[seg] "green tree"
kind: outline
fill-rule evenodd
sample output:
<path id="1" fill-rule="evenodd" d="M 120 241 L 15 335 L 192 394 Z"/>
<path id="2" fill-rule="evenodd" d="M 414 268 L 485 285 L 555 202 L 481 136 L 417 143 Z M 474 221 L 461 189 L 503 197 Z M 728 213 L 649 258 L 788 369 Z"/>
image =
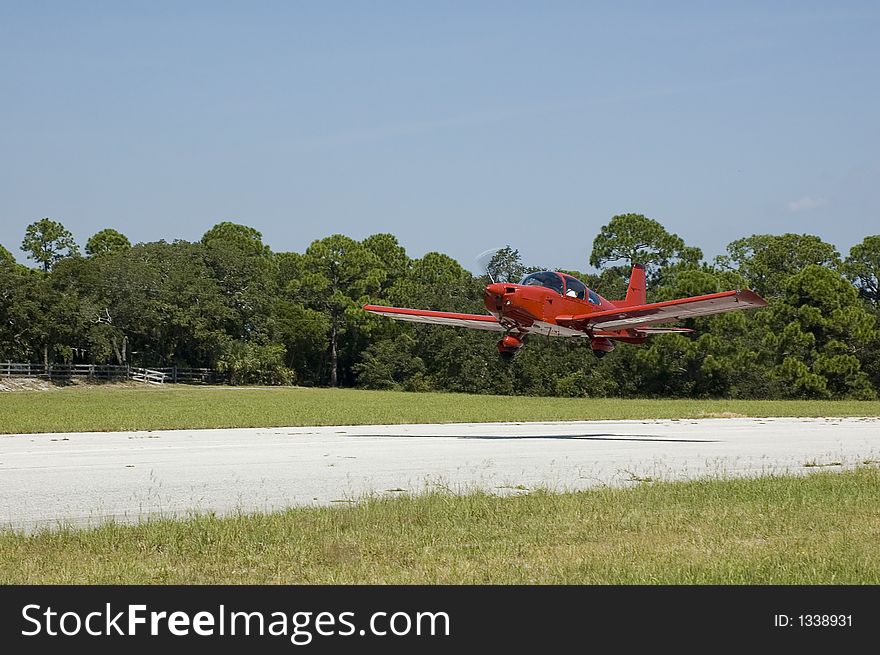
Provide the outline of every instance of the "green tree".
<path id="1" fill-rule="evenodd" d="M 594 241 L 589 263 L 598 268 L 617 262 L 624 262 L 624 266 L 628 268 L 637 263 L 645 265 L 649 273 L 654 274 L 661 268 L 675 261 L 683 262 L 694 265 L 702 258 L 702 253 L 698 248 L 686 246 L 683 240 L 677 235 L 669 232 L 657 221 L 640 214 L 629 213 L 613 216 L 608 224 L 602 227 Z"/>
<path id="2" fill-rule="evenodd" d="M 314 385 L 324 383 L 323 369 L 325 365 L 326 345 L 329 340 L 329 318 L 319 310 L 306 306 L 300 292 L 304 256 L 296 251 L 275 254 L 276 286 L 278 293 L 273 310 L 277 338 L 286 348 L 285 362 L 288 367 L 296 371 L 298 384 Z"/>
<path id="3" fill-rule="evenodd" d="M 611 266 L 601 270 L 599 274 L 586 274 L 582 276 L 575 276 L 582 280 L 588 287 L 596 291 L 604 297 L 610 300 L 622 300 L 625 298 L 629 283 L 631 272 L 631 268 L 624 266 Z"/>
<path id="4" fill-rule="evenodd" d="M 499 335 L 482 333 L 458 328 L 393 322 L 386 319 L 377 318 L 370 334 L 374 344 L 395 343 L 395 349 L 371 344 L 364 356 L 363 364 L 358 367 L 358 383 L 364 386 L 383 388 L 393 385 L 400 388 L 419 390 L 434 388 L 449 390 L 468 390 L 475 392 L 501 391 L 498 375 L 505 380 L 510 375 L 498 366 L 494 345 Z M 414 260 L 408 273 L 389 290 L 389 299 L 394 305 L 484 314 L 481 281 L 453 259 L 441 253 L 427 253 L 424 257 Z M 406 382 L 402 378 L 407 358 L 414 361 L 415 371 Z"/>
<path id="5" fill-rule="evenodd" d="M 701 267 L 677 269 L 665 276 L 662 284 L 657 291 L 657 300 L 668 300 L 692 296 L 708 294 L 724 291 L 745 288 L 746 282 L 737 271 L 727 271 L 715 269 L 707 265 Z"/>
<path id="6" fill-rule="evenodd" d="M 36 301 L 36 280 L 29 279 L 28 273 L 32 272 L 23 267 L 15 266 L 4 261 L 0 263 L 0 360 L 26 361 L 30 356 L 27 331 L 34 319 L 38 319 Z M 33 307 L 33 312 L 28 312 L 28 306 Z"/>
<path id="7" fill-rule="evenodd" d="M 586 340 L 575 339 L 567 340 L 532 335 L 526 338 L 527 346 L 507 367 L 512 376 L 511 387 L 517 394 L 544 396 L 558 395 L 575 397 L 598 396 L 611 394 L 612 390 L 603 378 L 604 364 L 595 364 Z"/>
<path id="8" fill-rule="evenodd" d="M 421 258 L 412 261 L 410 269 L 405 277 L 399 280 L 389 291 L 389 299 L 393 303 L 409 307 L 417 307 L 442 311 L 452 311 L 485 313 L 482 303 L 482 287 L 479 280 L 452 258 L 447 255 L 430 251 Z"/>
<path id="9" fill-rule="evenodd" d="M 0 266 L 9 265 L 9 266 L 13 265 L 17 262 L 11 252 L 1 245 L 0 246 Z"/>
<path id="10" fill-rule="evenodd" d="M 229 222 L 221 222 L 206 232 L 201 240 L 205 261 L 213 272 L 213 277 L 231 311 L 228 322 L 222 326 L 224 332 L 237 339 L 261 341 L 271 336 L 273 317 L 272 310 L 277 291 L 275 284 L 277 262 L 268 246 L 263 243 L 261 233 L 254 228 Z"/>
<path id="11" fill-rule="evenodd" d="M 861 243 L 852 247 L 848 256 L 844 263 L 843 269 L 849 279 L 853 281 L 862 296 L 866 298 L 876 306 L 880 305 L 880 235 L 867 236 Z"/>
<path id="12" fill-rule="evenodd" d="M 359 242 L 337 234 L 313 243 L 305 253 L 272 253 L 256 229 L 228 222 L 217 224 L 197 243 L 163 241 L 126 247 L 117 239 L 89 239 L 88 258 L 58 256 L 38 271 L 15 263 L 10 253 L 0 248 L 0 359 L 49 363 L 72 360 L 157 365 L 217 366 L 235 383 L 286 383 L 295 377 L 299 384 L 357 384 L 368 388 L 430 389 L 484 393 L 576 396 L 770 397 L 873 398 L 880 386 L 880 307 L 877 296 L 880 237 L 872 235 L 853 248 L 843 264 L 833 247 L 810 235 L 756 235 L 733 243 L 717 269 L 701 263 L 699 253 L 663 230 L 648 246 L 626 240 L 643 233 L 644 221 L 633 218 L 613 222 L 621 259 L 604 261 L 598 275 L 570 272 L 610 299 L 624 297 L 631 259 L 653 258 L 652 299 L 663 300 L 755 285 L 771 298 L 769 309 L 687 319 L 682 324 L 695 333 L 657 335 L 641 346 L 620 344 L 613 355 L 596 362 L 585 341 L 527 336 L 527 347 L 513 362 L 501 363 L 495 354 L 496 333 L 396 322 L 362 312 L 364 302 L 483 314 L 482 286 L 486 283 L 446 255 L 434 252 L 412 261 L 392 234 L 375 234 Z M 519 279 L 519 253 L 507 246 L 505 261 L 498 261 L 499 279 Z"/>
<path id="13" fill-rule="evenodd" d="M 232 247 L 246 255 L 257 257 L 271 255 L 271 250 L 262 242 L 262 234 L 255 228 L 227 221 L 223 221 L 215 225 L 204 234 L 201 241 L 204 246 L 218 245 L 225 248 Z"/>
<path id="14" fill-rule="evenodd" d="M 59 222 L 53 221 L 46 217 L 29 225 L 26 230 L 21 249 L 27 253 L 29 258 L 41 265 L 44 272 L 51 270 L 54 265 L 63 258 L 78 255 L 79 251 L 71 233 Z"/>
<path id="15" fill-rule="evenodd" d="M 810 265 L 816 265 L 836 269 L 840 267 L 840 255 L 834 246 L 813 235 L 787 233 L 782 235 L 754 235 L 731 242 L 727 247 L 727 255 L 719 256 L 716 260 L 719 267 L 725 270 L 736 270 L 746 281 L 750 287 L 762 295 L 769 296 L 781 295 L 784 291 L 784 286 L 787 279 Z"/>
<path id="16" fill-rule="evenodd" d="M 226 327 L 235 324 L 234 315 L 208 263 L 205 249 L 201 244 L 182 241 L 138 244 L 130 249 L 86 260 L 82 266 L 62 266 L 52 273 L 53 277 L 71 274 L 79 277 L 69 284 L 78 288 L 83 297 L 83 311 L 87 316 L 92 347 L 98 352 L 112 352 L 116 360 L 141 365 L 169 366 L 173 365 L 212 366 L 223 344 L 239 335 L 226 333 Z"/>
<path id="17" fill-rule="evenodd" d="M 455 327 L 423 326 L 425 328 L 434 327 L 429 339 L 421 342 L 419 348 L 423 361 L 430 356 L 430 363 L 426 361 L 429 383 L 432 388 L 456 392 L 473 393 L 510 394 L 515 391 L 513 371 L 500 360 L 495 349 L 498 333 L 464 329 Z"/>
<path id="18" fill-rule="evenodd" d="M 362 241 L 363 246 L 377 257 L 382 263 L 386 274 L 381 289 L 382 294 L 400 280 L 406 276 L 412 263 L 405 250 L 393 235 L 385 233 L 380 233 L 369 236 Z"/>
<path id="19" fill-rule="evenodd" d="M 526 268 L 523 264 L 519 251 L 508 245 L 494 252 L 486 267 L 486 272 L 489 278 L 497 282 L 502 282 L 517 283 L 522 279 L 526 272 Z"/>
<path id="20" fill-rule="evenodd" d="M 131 244 L 128 238 L 117 230 L 111 228 L 107 228 L 98 232 L 88 239 L 85 249 L 87 255 L 92 256 L 97 256 L 116 252 L 130 248 Z"/>
<path id="21" fill-rule="evenodd" d="M 99 266 L 94 258 L 69 258 L 60 262 L 52 271 L 51 278 L 54 287 L 60 290 L 64 297 L 76 299 L 78 326 L 74 347 L 82 360 L 92 363 L 113 362 L 119 364 L 127 364 L 128 345 L 127 336 L 118 330 L 107 310 L 107 306 L 97 292 L 105 284 L 111 284 L 116 281 L 106 280 L 102 275 L 106 266 Z"/>
<path id="22" fill-rule="evenodd" d="M 23 266 L 0 266 L 0 344 L 0 354 L 12 359 L 40 362 L 47 367 L 59 357 L 64 361 L 71 361 L 78 334 L 82 331 L 78 308 L 78 297 L 56 281 L 53 277 Z"/>
<path id="23" fill-rule="evenodd" d="M 296 289 L 291 288 L 296 294 L 296 299 L 306 307 L 319 311 L 327 318 L 329 329 L 329 382 L 331 386 L 338 386 L 340 374 L 340 345 L 346 342 L 351 343 L 360 331 L 369 329 L 367 314 L 362 309 L 362 305 L 370 301 L 381 288 L 386 276 L 385 266 L 381 259 L 361 243 L 339 234 L 313 242 L 302 257 L 302 271 Z M 347 358 L 349 363 L 360 354 L 349 349 Z"/>
<path id="24" fill-rule="evenodd" d="M 767 327 L 762 345 L 770 355 L 773 376 L 779 381 L 779 395 L 825 398 L 847 397 L 872 400 L 877 395 L 867 374 L 862 370 L 862 358 L 878 338 L 876 317 L 859 302 L 855 288 L 836 271 L 816 265 L 810 265 L 786 280 L 781 297 L 756 318 Z"/>
<path id="25" fill-rule="evenodd" d="M 416 391 L 426 390 L 427 384 L 425 377 L 426 368 L 422 359 L 415 354 L 417 344 L 415 339 L 407 334 L 400 334 L 395 337 L 372 342 L 364 353 L 362 361 L 354 365 L 353 369 L 357 376 L 358 385 L 373 389 L 400 389 Z"/>

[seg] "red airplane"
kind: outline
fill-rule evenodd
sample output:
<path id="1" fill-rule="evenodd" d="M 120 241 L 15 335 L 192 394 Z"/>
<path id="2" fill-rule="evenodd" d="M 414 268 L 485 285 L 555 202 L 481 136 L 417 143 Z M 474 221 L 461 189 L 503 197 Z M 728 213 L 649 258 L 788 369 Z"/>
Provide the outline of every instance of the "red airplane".
<path id="1" fill-rule="evenodd" d="M 729 291 L 647 304 L 645 267 L 637 264 L 633 268 L 626 296 L 623 301 L 610 302 L 570 275 L 553 271 L 536 272 L 526 275 L 519 284 L 493 282 L 484 289 L 484 303 L 490 315 L 467 314 L 371 305 L 365 305 L 363 310 L 397 320 L 457 326 L 505 333 L 496 346 L 503 359 L 512 359 L 523 346 L 523 337 L 528 334 L 564 337 L 588 338 L 594 355 L 599 358 L 614 350 L 614 341 L 638 344 L 644 343 L 650 334 L 692 332 L 689 328 L 673 327 L 654 327 L 659 324 L 682 319 L 766 306 L 768 302 L 751 290 Z"/>

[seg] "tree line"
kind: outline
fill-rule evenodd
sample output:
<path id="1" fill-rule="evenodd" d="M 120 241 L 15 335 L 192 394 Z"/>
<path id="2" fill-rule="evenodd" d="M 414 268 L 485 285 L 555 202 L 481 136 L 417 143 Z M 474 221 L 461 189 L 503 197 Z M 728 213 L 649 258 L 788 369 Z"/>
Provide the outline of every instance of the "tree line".
<path id="1" fill-rule="evenodd" d="M 767 309 L 691 319 L 682 323 L 696 333 L 656 335 L 644 346 L 620 345 L 611 356 L 595 361 L 586 342 L 530 336 L 520 356 L 506 363 L 496 357 L 494 334 L 456 328 L 398 323 L 362 312 L 365 303 L 480 313 L 486 276 L 474 275 L 449 256 L 435 252 L 411 259 L 392 234 L 376 234 L 360 241 L 339 234 L 315 241 L 303 252 L 273 252 L 254 228 L 225 221 L 213 226 L 197 243 L 180 240 L 132 244 L 120 231 L 107 228 L 89 238 L 83 251 L 62 223 L 45 218 L 28 226 L 20 247 L 37 267 L 22 266 L 0 245 L 0 359 L 38 363 L 103 363 L 217 368 L 234 384 L 289 384 L 529 395 L 776 398 L 876 398 L 880 382 L 880 235 L 868 236 L 843 258 L 834 246 L 808 234 L 754 235 L 731 242 L 723 255 L 706 262 L 701 251 L 643 214 L 623 214 L 612 217 L 594 239 L 589 261 L 598 273 L 569 272 L 609 299 L 623 298 L 633 261 L 648 267 L 648 302 L 739 288 L 752 288 L 770 301 Z M 523 262 L 517 250 L 508 246 L 493 255 L 487 267 L 495 280 L 516 281 L 526 272 L 543 269 Z"/>

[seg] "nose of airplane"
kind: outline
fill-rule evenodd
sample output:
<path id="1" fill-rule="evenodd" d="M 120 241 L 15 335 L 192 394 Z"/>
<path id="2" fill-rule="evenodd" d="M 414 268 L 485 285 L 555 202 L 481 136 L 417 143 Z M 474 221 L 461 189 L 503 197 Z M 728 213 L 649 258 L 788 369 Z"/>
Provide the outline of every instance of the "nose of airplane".
<path id="1" fill-rule="evenodd" d="M 484 303 L 487 309 L 491 312 L 502 312 L 503 300 L 508 286 L 511 286 L 503 283 L 494 283 L 486 286 L 484 293 Z"/>

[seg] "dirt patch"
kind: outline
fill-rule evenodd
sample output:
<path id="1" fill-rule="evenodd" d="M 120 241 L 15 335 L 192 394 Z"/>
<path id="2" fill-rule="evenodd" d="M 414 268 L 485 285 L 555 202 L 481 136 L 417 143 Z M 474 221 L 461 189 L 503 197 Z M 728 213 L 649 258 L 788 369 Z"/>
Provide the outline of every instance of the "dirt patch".
<path id="1" fill-rule="evenodd" d="M 55 386 L 46 379 L 19 377 L 0 377 L 0 392 L 9 391 L 47 391 Z"/>
<path id="2" fill-rule="evenodd" d="M 748 416 L 743 414 L 732 412 L 708 412 L 700 414 L 699 418 L 748 418 Z"/>
<path id="3" fill-rule="evenodd" d="M 104 388 L 111 387 L 142 387 L 151 386 L 144 383 L 127 380 L 105 381 L 88 380 L 84 378 L 56 379 L 51 381 L 44 378 L 22 377 L 0 377 L 0 392 L 31 391 L 49 391 L 69 387 L 100 387 Z"/>

